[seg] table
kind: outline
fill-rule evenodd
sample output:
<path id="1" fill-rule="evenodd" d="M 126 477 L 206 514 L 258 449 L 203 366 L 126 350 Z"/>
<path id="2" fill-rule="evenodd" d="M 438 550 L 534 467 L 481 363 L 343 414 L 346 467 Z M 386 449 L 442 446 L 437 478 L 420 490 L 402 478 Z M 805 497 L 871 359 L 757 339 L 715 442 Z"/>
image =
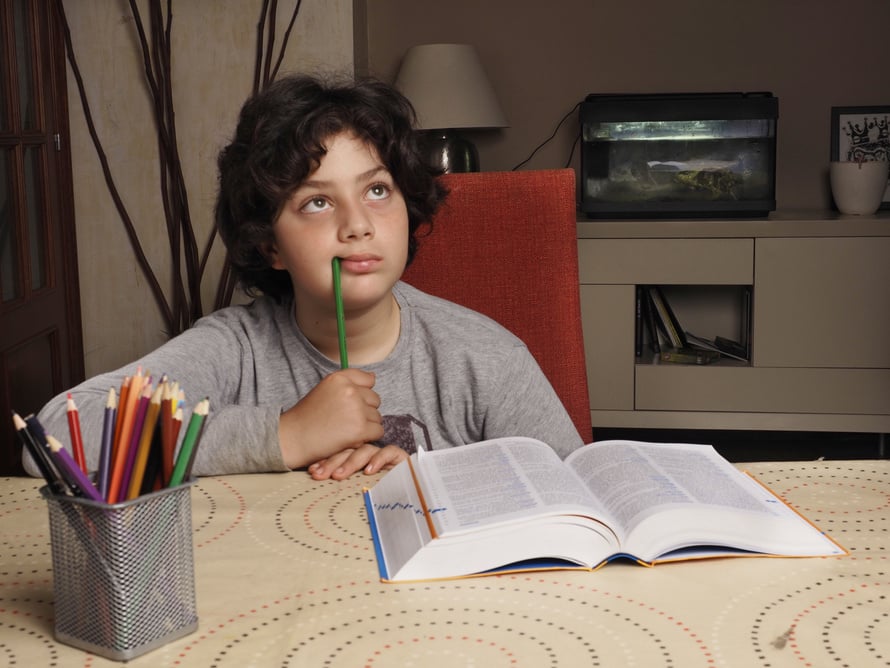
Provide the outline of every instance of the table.
<path id="1" fill-rule="evenodd" d="M 359 476 L 344 482 L 314 482 L 303 472 L 203 478 L 192 489 L 195 572 L 199 630 L 130 662 L 134 666 L 212 666 L 217 668 L 255 666 L 533 666 L 739 666 L 855 666 L 890 666 L 890 460 L 751 463 L 743 466 L 850 550 L 848 557 L 804 559 L 732 559 L 659 565 L 653 568 L 614 562 L 595 572 L 542 572 L 409 585 L 380 584 L 360 491 L 376 479 Z M 46 504 L 38 494 L 39 480 L 0 478 L 0 665 L 105 667 L 117 663 L 59 643 L 53 639 L 52 575 Z"/>

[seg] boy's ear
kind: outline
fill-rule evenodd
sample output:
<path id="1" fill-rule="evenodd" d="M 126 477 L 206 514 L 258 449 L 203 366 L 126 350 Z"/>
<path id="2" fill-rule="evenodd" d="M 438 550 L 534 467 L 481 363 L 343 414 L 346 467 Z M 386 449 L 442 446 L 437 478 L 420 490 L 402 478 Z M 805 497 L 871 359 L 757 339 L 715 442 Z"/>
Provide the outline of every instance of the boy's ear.
<path id="1" fill-rule="evenodd" d="M 260 250 L 265 257 L 271 268 L 278 270 L 286 269 L 281 262 L 277 247 L 274 243 L 269 243 L 267 244 L 263 244 Z"/>

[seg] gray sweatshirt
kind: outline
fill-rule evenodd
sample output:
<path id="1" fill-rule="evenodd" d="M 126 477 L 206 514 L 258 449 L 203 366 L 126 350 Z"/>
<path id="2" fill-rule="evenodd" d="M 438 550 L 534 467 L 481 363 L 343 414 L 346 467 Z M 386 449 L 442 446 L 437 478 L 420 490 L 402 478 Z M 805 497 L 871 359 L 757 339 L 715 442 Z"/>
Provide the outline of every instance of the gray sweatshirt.
<path id="1" fill-rule="evenodd" d="M 419 443 L 426 449 L 440 449 L 508 435 L 532 436 L 548 443 L 563 457 L 583 443 L 561 402 L 522 341 L 489 318 L 399 282 L 393 290 L 401 310 L 401 332 L 396 346 L 385 360 L 361 368 L 374 373 L 384 421 L 384 444 L 397 444 L 412 453 Z M 70 390 L 78 407 L 88 468 L 97 469 L 103 414 L 109 388 L 119 389 L 125 376 L 132 376 L 140 365 L 155 381 L 165 374 L 186 392 L 185 422 L 192 408 L 201 398 L 208 397 L 211 405 L 192 472 L 197 476 L 286 470 L 278 440 L 278 416 L 305 396 L 320 380 L 340 367 L 312 346 L 297 326 L 292 302 L 277 304 L 270 298 L 259 298 L 249 305 L 228 307 L 202 318 L 194 326 L 141 359 L 115 371 L 96 376 Z M 46 430 L 67 444 L 66 393 L 53 398 L 37 415 Z M 26 453 L 24 466 L 33 476 L 39 473 Z"/>

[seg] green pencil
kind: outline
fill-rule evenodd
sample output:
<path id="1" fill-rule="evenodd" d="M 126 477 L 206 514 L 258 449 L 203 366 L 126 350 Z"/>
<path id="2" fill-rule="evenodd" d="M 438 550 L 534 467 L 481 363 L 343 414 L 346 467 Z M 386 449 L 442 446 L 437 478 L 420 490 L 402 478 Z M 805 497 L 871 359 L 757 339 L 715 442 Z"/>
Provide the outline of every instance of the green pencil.
<path id="1" fill-rule="evenodd" d="M 186 473 L 193 458 L 194 451 L 198 443 L 198 439 L 204 420 L 209 412 L 209 399 L 205 399 L 197 403 L 193 411 L 184 437 L 177 456 L 175 465 L 169 481 L 168 487 L 173 487 L 183 483 Z"/>
<path id="2" fill-rule="evenodd" d="M 333 287 L 335 301 L 337 325 L 339 343 L 340 363 L 342 369 L 348 368 L 348 362 L 344 311 L 341 287 L 340 257 L 334 257 L 332 261 Z"/>

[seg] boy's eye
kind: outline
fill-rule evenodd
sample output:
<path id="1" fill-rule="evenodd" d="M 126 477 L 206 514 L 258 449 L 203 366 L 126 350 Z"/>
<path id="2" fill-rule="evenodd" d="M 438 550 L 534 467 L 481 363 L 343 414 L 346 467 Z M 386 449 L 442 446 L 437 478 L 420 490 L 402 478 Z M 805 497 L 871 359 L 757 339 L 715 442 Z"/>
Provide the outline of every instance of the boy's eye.
<path id="1" fill-rule="evenodd" d="M 390 187 L 383 183 L 379 183 L 371 186 L 368 190 L 368 195 L 370 199 L 385 199 L 389 195 L 390 191 Z"/>
<path id="2" fill-rule="evenodd" d="M 302 206 L 301 211 L 305 213 L 315 213 L 324 210 L 328 205 L 327 201 L 323 198 L 317 197 L 311 199 Z"/>

